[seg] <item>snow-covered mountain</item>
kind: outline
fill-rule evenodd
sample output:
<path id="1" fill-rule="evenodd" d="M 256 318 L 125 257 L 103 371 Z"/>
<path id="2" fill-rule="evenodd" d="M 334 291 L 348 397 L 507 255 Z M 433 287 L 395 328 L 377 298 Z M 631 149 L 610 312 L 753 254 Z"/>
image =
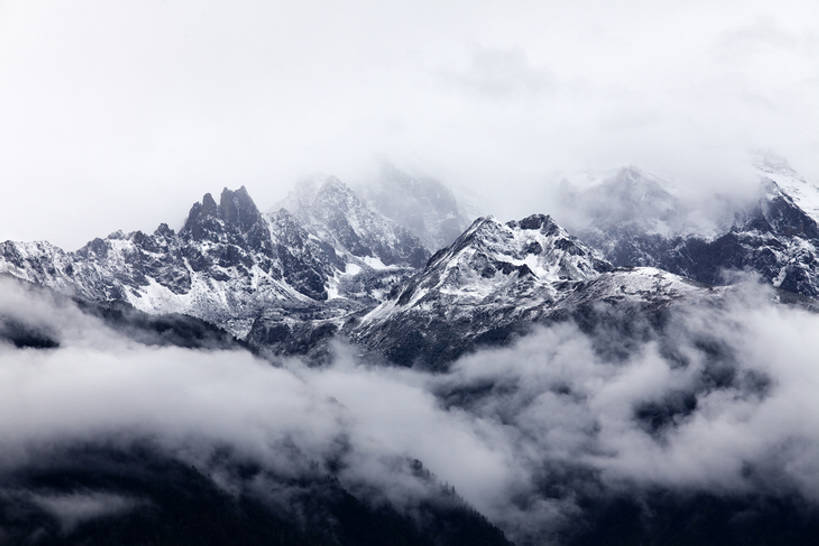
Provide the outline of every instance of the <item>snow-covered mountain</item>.
<path id="1" fill-rule="evenodd" d="M 384 354 L 394 362 L 441 368 L 448 362 L 479 344 L 500 342 L 525 331 L 534 323 L 577 318 L 574 313 L 582 311 L 589 319 L 587 306 L 599 303 L 613 305 L 664 306 L 681 297 L 706 294 L 709 290 L 672 274 L 653 268 L 617 270 L 595 250 L 570 235 L 547 215 L 533 215 L 523 219 L 503 224 L 492 218 L 480 218 L 450 246 L 434 254 L 425 269 L 412 278 L 402 290 L 363 317 L 352 333 L 354 339 Z"/>
<path id="2" fill-rule="evenodd" d="M 808 297 L 819 296 L 819 242 L 817 224 L 819 217 L 819 188 L 801 177 L 783 161 L 768 156 L 758 159 L 756 166 L 759 179 L 759 190 L 756 198 L 749 203 L 718 202 L 713 206 L 721 212 L 724 224 L 714 230 L 698 231 L 693 211 L 686 208 L 661 181 L 634 169 L 624 169 L 613 177 L 572 196 L 576 207 L 584 211 L 585 217 L 572 226 L 574 232 L 600 251 L 616 266 L 654 266 L 709 284 L 722 284 L 731 281 L 730 271 L 743 270 L 754 272 L 776 287 Z"/>
<path id="3" fill-rule="evenodd" d="M 210 193 L 192 206 L 183 227 L 177 233 L 164 223 L 151 234 L 115 232 L 104 238 L 97 238 L 75 252 L 67 252 L 46 242 L 24 243 L 8 241 L 0 244 L 0 272 L 91 301 L 124 301 L 147 313 L 183 313 L 212 322 L 240 337 L 246 336 L 263 310 L 310 307 L 338 297 L 347 300 L 346 306 L 328 306 L 341 312 L 367 304 L 384 294 L 383 283 L 407 273 L 410 264 L 422 263 L 428 253 L 414 237 L 367 209 L 338 182 L 326 186 L 313 207 L 301 207 L 294 211 L 312 220 L 320 217 L 325 223 L 314 221 L 307 226 L 285 209 L 266 216 L 260 212 L 244 187 L 234 191 L 223 189 L 218 204 Z M 336 204 L 328 201 L 339 196 L 348 213 L 331 213 Z M 353 281 L 357 278 L 373 280 L 366 288 Z M 353 222 L 359 231 L 344 229 Z M 339 293 L 348 286 L 351 293 Z"/>
<path id="4" fill-rule="evenodd" d="M 730 281 L 727 270 L 752 270 L 779 289 L 810 298 L 819 296 L 819 234 L 814 198 L 819 191 L 781 162 L 760 163 L 763 192 L 753 204 L 733 213 L 724 231 L 711 237 L 687 233 L 688 211 L 661 180 L 629 167 L 572 197 L 587 217 L 572 236 L 550 216 L 538 214 L 506 223 L 482 217 L 432 256 L 412 230 L 376 211 L 375 199 L 365 200 L 344 183 L 331 177 L 302 184 L 273 212 L 261 213 L 245 188 L 222 191 L 218 201 L 209 193 L 192 206 L 179 232 L 162 223 L 153 233 L 117 231 L 70 253 L 46 242 L 5 242 L 0 244 L 0 272 L 89 302 L 123 302 L 149 314 L 183 314 L 210 322 L 269 355 L 300 354 L 322 359 L 330 339 L 340 336 L 359 343 L 397 363 L 443 367 L 452 359 L 482 343 L 503 343 L 537 323 L 571 319 L 592 329 L 609 313 L 659 313 L 680 298 L 713 298 L 721 292 L 710 288 Z M 418 228 L 430 242 L 448 232 L 442 229 L 459 209 L 438 186 L 401 178 L 397 173 L 395 182 L 409 194 L 407 209 L 391 208 L 395 219 L 419 208 L 426 210 Z M 429 199 L 416 198 L 429 189 Z"/>
<path id="5" fill-rule="evenodd" d="M 819 186 L 806 180 L 791 167 L 786 160 L 773 154 L 758 154 L 755 160 L 755 167 L 763 179 L 773 182 L 781 191 L 789 196 L 793 202 L 797 206 L 815 221 L 819 223 Z"/>

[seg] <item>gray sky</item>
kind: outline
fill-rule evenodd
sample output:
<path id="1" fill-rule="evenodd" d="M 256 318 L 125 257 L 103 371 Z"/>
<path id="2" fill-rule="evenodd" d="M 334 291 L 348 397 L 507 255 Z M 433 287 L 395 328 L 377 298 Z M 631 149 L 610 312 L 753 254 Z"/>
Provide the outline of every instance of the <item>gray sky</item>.
<path id="1" fill-rule="evenodd" d="M 205 192 L 245 184 L 262 208 L 272 205 L 302 174 L 332 172 L 352 182 L 368 175 L 379 160 L 388 159 L 480 192 L 497 205 L 498 215 L 530 212 L 547 174 L 560 170 L 609 168 L 630 162 L 696 188 L 733 187 L 744 176 L 745 152 L 750 147 L 774 148 L 807 177 L 819 180 L 819 6 L 816 2 L 642 2 L 438 2 L 313 2 L 146 0 L 140 2 L 0 0 L 0 200 L 0 239 L 47 239 L 70 248 L 118 228 L 151 230 L 162 220 L 178 226 L 191 203 Z"/>

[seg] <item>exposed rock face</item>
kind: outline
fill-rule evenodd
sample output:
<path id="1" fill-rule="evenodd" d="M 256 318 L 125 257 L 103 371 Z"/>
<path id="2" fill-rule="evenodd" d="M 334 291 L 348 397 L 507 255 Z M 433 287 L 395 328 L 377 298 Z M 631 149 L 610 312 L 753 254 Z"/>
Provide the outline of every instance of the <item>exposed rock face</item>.
<path id="1" fill-rule="evenodd" d="M 301 293 L 313 299 L 322 301 L 328 299 L 327 284 L 336 274 L 345 270 L 346 261 L 336 253 L 335 249 L 330 243 L 320 240 L 313 236 L 286 210 L 282 209 L 268 216 L 270 230 L 275 236 L 275 253 L 279 259 L 284 277 L 288 283 Z"/>

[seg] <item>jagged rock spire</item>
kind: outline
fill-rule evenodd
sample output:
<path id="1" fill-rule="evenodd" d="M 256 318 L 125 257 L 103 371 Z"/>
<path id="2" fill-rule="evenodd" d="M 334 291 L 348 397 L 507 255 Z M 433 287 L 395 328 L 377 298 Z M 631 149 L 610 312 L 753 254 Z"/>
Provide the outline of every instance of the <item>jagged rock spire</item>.
<path id="1" fill-rule="evenodd" d="M 220 231 L 219 220 L 227 227 L 232 228 L 242 233 L 247 233 L 263 222 L 262 216 L 244 185 L 237 190 L 231 190 L 224 188 L 221 193 L 218 206 L 210 192 L 204 195 L 201 202 L 194 203 L 190 210 L 182 232 L 191 235 L 195 238 L 200 238 L 209 232 Z"/>
<path id="2" fill-rule="evenodd" d="M 218 210 L 218 216 L 227 224 L 238 226 L 244 232 L 252 228 L 261 218 L 261 214 L 244 186 L 241 186 L 238 190 L 234 191 L 224 188 L 221 194 Z"/>

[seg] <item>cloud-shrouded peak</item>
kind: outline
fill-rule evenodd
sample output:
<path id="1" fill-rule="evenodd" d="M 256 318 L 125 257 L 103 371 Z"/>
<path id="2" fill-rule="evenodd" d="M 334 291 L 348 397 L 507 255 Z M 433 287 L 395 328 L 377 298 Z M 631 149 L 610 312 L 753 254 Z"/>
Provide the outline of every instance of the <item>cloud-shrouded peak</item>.
<path id="1" fill-rule="evenodd" d="M 428 176 L 415 174 L 402 170 L 391 164 L 385 163 L 381 167 L 377 175 L 360 189 L 374 208 L 397 223 L 407 228 L 420 238 L 429 249 L 436 250 L 450 244 L 468 226 L 471 219 L 462 202 L 463 192 L 457 194 L 439 180 Z"/>
<path id="2" fill-rule="evenodd" d="M 591 174 L 579 180 L 575 178 L 564 179 L 563 191 L 558 208 L 572 230 L 583 231 L 590 229 L 610 230 L 615 229 L 637 229 L 647 232 L 669 235 L 685 229 L 684 204 L 675 194 L 672 184 L 635 166 L 625 166 L 614 172 Z"/>
<path id="3" fill-rule="evenodd" d="M 786 159 L 771 152 L 759 152 L 755 159 L 755 166 L 764 180 L 772 182 L 816 222 L 819 223 L 819 183 L 808 180 L 793 169 Z"/>
<path id="4" fill-rule="evenodd" d="M 335 176 L 309 178 L 299 184 L 279 206 L 291 213 L 324 240 L 331 241 L 337 246 L 355 257 L 362 259 L 371 266 L 378 268 L 389 266 L 407 266 L 418 267 L 424 263 L 429 254 L 422 241 L 407 229 L 375 210 L 348 185 Z"/>
<path id="5" fill-rule="evenodd" d="M 343 195 L 352 198 L 355 196 L 351 188 L 336 176 L 327 176 L 321 184 L 318 191 L 318 195 Z"/>

